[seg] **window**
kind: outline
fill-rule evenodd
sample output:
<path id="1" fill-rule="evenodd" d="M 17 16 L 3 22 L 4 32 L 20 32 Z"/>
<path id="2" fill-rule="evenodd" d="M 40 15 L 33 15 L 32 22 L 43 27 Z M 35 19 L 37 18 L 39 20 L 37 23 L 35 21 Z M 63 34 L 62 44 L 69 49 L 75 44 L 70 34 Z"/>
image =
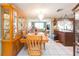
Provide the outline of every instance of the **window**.
<path id="1" fill-rule="evenodd" d="M 44 29 L 44 23 L 35 23 L 35 27 L 39 29 Z"/>

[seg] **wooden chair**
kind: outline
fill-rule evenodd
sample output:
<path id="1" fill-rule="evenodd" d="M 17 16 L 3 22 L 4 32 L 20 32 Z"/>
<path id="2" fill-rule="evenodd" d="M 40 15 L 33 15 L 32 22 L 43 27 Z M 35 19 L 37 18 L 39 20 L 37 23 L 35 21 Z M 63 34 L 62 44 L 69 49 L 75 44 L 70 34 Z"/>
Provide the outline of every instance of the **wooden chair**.
<path id="1" fill-rule="evenodd" d="M 28 54 L 31 56 L 38 56 L 42 55 L 42 36 L 33 35 L 29 35 L 27 38 L 28 50 Z"/>

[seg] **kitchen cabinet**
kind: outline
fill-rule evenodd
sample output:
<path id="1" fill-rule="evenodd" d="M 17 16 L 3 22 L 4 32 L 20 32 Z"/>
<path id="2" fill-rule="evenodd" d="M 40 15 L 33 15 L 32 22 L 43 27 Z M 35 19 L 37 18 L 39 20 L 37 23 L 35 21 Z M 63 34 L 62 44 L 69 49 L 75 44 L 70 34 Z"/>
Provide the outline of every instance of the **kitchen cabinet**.
<path id="1" fill-rule="evenodd" d="M 72 21 L 73 17 L 72 19 L 68 18 L 69 19 L 62 19 L 57 21 L 57 30 L 55 31 L 57 38 L 56 39 L 60 41 L 58 42 L 60 42 L 65 46 L 73 46 L 74 38 L 73 25 L 73 19 Z"/>
<path id="2" fill-rule="evenodd" d="M 63 45 L 68 46 L 73 46 L 74 37 L 74 33 L 72 32 L 64 32 L 58 31 L 58 33 L 59 37 L 58 35 L 59 40 Z"/>

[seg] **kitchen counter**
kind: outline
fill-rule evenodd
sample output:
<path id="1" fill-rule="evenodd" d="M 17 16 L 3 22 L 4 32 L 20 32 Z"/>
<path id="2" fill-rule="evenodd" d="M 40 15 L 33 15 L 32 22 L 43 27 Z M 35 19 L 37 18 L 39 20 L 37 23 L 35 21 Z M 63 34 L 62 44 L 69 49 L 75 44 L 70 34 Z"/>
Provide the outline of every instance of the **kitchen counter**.
<path id="1" fill-rule="evenodd" d="M 74 37 L 74 33 L 72 32 L 67 32 L 59 31 L 55 31 L 56 37 L 55 39 L 60 41 L 59 42 L 65 46 L 73 46 Z"/>

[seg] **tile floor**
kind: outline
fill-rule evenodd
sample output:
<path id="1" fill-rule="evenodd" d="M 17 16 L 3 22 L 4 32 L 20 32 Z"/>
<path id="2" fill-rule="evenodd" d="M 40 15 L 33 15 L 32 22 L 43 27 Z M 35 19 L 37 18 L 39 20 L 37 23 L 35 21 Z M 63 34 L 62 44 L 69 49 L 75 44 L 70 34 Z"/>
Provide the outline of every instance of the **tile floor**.
<path id="1" fill-rule="evenodd" d="M 73 47 L 69 47 L 65 46 L 67 47 L 64 46 L 60 43 L 56 43 L 54 40 L 50 39 L 49 40 L 47 44 L 46 42 L 46 50 L 43 51 L 43 55 L 41 56 L 72 56 L 73 55 L 73 51 L 72 53 L 73 50 Z M 19 52 L 17 56 L 28 56 L 27 51 L 25 47 L 24 46 L 20 52 Z"/>

